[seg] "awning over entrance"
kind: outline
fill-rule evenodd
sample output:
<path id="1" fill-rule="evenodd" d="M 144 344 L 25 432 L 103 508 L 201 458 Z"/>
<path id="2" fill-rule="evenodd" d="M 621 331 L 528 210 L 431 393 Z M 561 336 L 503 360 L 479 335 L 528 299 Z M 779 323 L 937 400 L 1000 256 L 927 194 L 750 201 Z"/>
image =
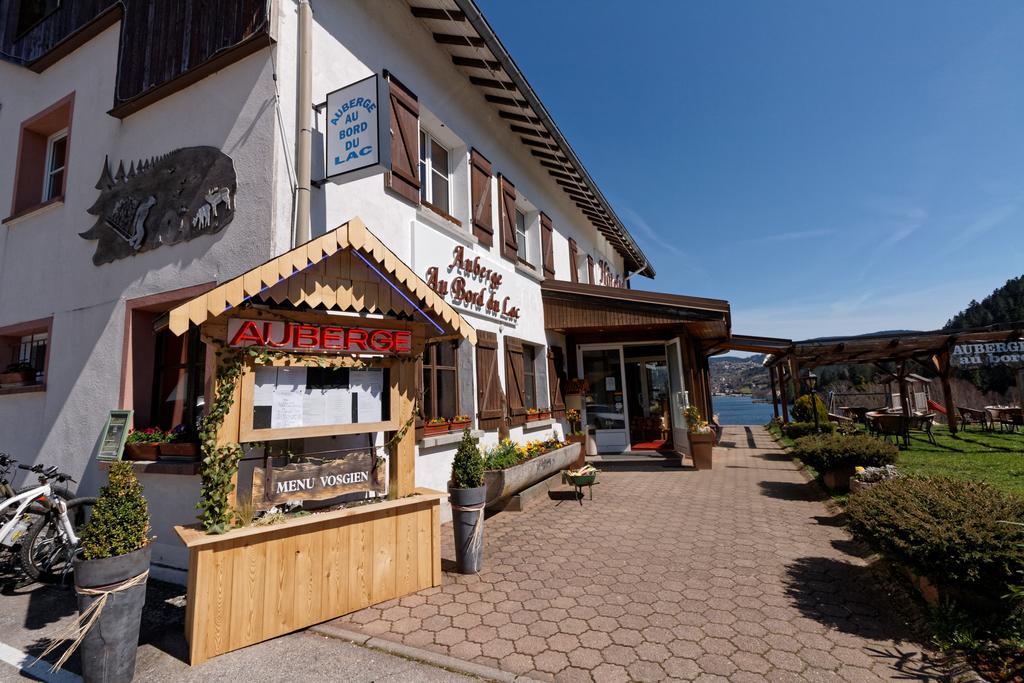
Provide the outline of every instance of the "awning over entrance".
<path id="1" fill-rule="evenodd" d="M 459 335 L 476 344 L 476 332 L 458 313 L 366 228 L 361 219 L 355 218 L 339 227 L 264 263 L 169 311 L 169 328 L 176 334 L 183 334 L 191 324 L 199 325 L 249 301 L 334 310 L 376 313 L 414 319 L 418 316 L 430 323 L 427 330 L 429 336 Z"/>
<path id="2" fill-rule="evenodd" d="M 729 337 L 731 324 L 730 307 L 728 301 L 577 283 L 547 280 L 542 285 L 542 291 L 546 329 L 578 336 L 589 333 L 604 335 L 614 332 L 622 332 L 637 340 L 653 335 L 664 337 L 672 336 L 673 331 L 683 329 L 705 349 Z"/>

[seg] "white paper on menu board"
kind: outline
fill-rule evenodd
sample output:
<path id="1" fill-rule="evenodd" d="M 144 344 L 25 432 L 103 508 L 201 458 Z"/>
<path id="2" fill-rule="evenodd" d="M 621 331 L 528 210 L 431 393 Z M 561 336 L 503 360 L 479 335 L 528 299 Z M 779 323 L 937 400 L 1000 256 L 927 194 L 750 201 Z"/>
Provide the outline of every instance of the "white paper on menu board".
<path id="1" fill-rule="evenodd" d="M 351 394 L 357 406 L 357 422 L 361 423 L 370 422 L 379 422 L 382 418 L 382 403 L 381 399 L 383 387 L 383 372 L 379 370 L 351 370 L 349 375 L 350 379 Z"/>
<path id="2" fill-rule="evenodd" d="M 271 428 L 283 428 L 298 427 L 303 425 L 303 414 L 306 378 L 306 368 L 283 367 L 278 369 L 277 382 L 273 397 L 271 420 Z"/>
<path id="3" fill-rule="evenodd" d="M 352 424 L 352 402 L 350 392 L 348 388 L 335 387 L 326 392 L 325 401 L 325 424 Z"/>
<path id="4" fill-rule="evenodd" d="M 325 424 L 326 415 L 327 391 L 318 388 L 306 387 L 303 398 L 303 426 L 317 426 Z"/>
<path id="5" fill-rule="evenodd" d="M 277 367 L 260 367 L 255 370 L 255 375 L 253 401 L 253 406 L 272 406 L 274 393 L 277 380 Z"/>

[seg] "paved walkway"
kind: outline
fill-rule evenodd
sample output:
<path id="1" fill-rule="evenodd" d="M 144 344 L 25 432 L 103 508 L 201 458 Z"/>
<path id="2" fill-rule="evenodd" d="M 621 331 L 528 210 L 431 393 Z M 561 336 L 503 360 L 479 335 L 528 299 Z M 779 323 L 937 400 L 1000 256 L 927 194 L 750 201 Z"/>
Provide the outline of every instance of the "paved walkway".
<path id="1" fill-rule="evenodd" d="M 445 572 L 444 585 L 335 620 L 338 626 L 535 678 L 562 681 L 606 681 L 720 678 L 734 681 L 793 680 L 934 680 L 939 677 L 903 626 L 890 616 L 890 598 L 877 586 L 855 546 L 805 478 L 762 428 L 727 427 L 711 473 L 641 464 L 604 471 L 592 502 L 548 501 L 526 513 L 505 512 L 486 520 L 485 571 L 474 577 Z M 450 527 L 445 526 L 443 558 L 449 570 L 453 556 Z"/>

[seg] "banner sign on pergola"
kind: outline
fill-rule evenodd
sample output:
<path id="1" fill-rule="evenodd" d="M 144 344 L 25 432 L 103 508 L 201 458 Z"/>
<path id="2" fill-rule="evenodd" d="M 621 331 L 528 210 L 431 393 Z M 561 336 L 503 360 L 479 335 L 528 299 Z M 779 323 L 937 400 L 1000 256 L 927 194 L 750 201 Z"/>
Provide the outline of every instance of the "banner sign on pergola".
<path id="1" fill-rule="evenodd" d="M 1024 342 L 1011 341 L 996 343 L 970 343 L 958 344 L 954 347 L 951 357 L 951 361 L 954 366 L 960 368 L 968 368 L 1016 364 L 1024 361 Z"/>

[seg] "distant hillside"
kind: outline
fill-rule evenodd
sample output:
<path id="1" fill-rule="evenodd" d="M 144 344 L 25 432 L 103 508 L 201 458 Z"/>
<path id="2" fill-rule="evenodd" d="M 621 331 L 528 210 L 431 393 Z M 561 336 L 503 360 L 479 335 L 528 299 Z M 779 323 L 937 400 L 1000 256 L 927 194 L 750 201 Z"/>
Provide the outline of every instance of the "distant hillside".
<path id="1" fill-rule="evenodd" d="M 767 371 L 762 366 L 765 355 L 760 354 L 743 358 L 733 356 L 714 356 L 709 359 L 712 389 L 713 393 L 733 393 L 752 394 L 758 397 L 765 397 L 769 395 L 769 379 Z"/>

